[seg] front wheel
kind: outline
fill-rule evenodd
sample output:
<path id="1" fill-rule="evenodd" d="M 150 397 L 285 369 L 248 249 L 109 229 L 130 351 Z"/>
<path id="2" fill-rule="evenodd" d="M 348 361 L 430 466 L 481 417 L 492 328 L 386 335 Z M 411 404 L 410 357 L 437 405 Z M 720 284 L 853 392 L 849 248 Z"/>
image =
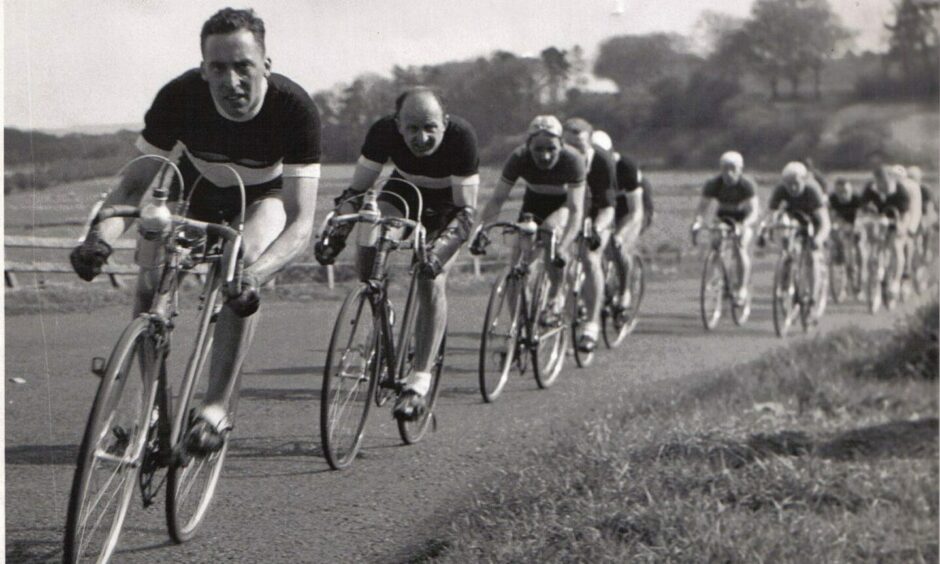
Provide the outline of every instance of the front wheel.
<path id="1" fill-rule="evenodd" d="M 80 448 L 69 500 L 64 545 L 64 561 L 68 563 L 87 562 L 107 562 L 113 553 L 136 485 L 155 402 L 157 355 L 148 332 L 148 321 L 139 317 L 128 326 L 112 353 L 98 389 Z"/>
<path id="2" fill-rule="evenodd" d="M 775 270 L 773 288 L 773 318 L 775 331 L 778 337 L 784 338 L 788 333 L 798 309 L 796 291 L 793 273 L 793 263 L 789 255 L 783 254 L 779 260 Z"/>
<path id="3" fill-rule="evenodd" d="M 432 382 L 426 400 L 426 408 L 424 412 L 418 419 L 412 420 L 397 419 L 397 425 L 400 436 L 405 444 L 411 445 L 420 441 L 434 422 L 433 410 L 440 390 L 440 384 L 443 368 L 446 349 L 446 331 L 442 338 L 432 370 Z M 413 368 L 414 348 L 414 338 L 412 337 L 405 367 L 402 371 L 402 376 L 406 376 Z"/>
<path id="4" fill-rule="evenodd" d="M 583 292 L 583 288 L 586 275 L 583 269 L 583 263 L 579 261 L 574 264 L 570 285 L 571 289 L 568 298 L 570 323 L 576 364 L 581 368 L 585 368 L 591 365 L 595 355 L 594 351 L 581 350 L 580 343 L 584 328 L 589 319 L 589 314 Z"/>
<path id="5" fill-rule="evenodd" d="M 538 387 L 542 389 L 550 387 L 555 381 L 562 370 L 568 338 L 568 331 L 563 319 L 554 324 L 543 323 L 543 313 L 550 308 L 550 291 L 551 285 L 548 274 L 542 269 L 535 278 L 535 282 L 532 302 L 527 316 L 531 325 L 529 333 L 534 375 Z"/>
<path id="6" fill-rule="evenodd" d="M 330 342 L 321 386 L 320 419 L 321 445 L 326 459 L 330 467 L 336 470 L 349 466 L 355 458 L 360 447 L 367 417 L 373 400 L 378 372 L 382 370 L 382 356 L 377 354 L 380 346 L 376 320 L 369 298 L 368 286 L 362 285 L 348 294 L 336 319 Z"/>
<path id="7" fill-rule="evenodd" d="M 509 273 L 501 277 L 492 289 L 485 316 L 480 346 L 479 363 L 479 379 L 480 389 L 484 402 L 490 403 L 496 400 L 501 393 L 507 381 L 516 356 L 519 339 L 519 314 L 522 301 L 520 278 Z"/>
<path id="8" fill-rule="evenodd" d="M 712 249 L 706 257 L 701 281 L 700 302 L 701 316 L 705 329 L 709 331 L 715 328 L 721 316 L 722 304 L 726 291 L 726 283 L 723 265 L 718 250 Z"/>
<path id="9" fill-rule="evenodd" d="M 606 270 L 605 291 L 605 299 L 606 305 L 602 313 L 602 327 L 605 344 L 610 348 L 616 348 L 636 328 L 640 308 L 645 288 L 643 259 L 638 255 L 632 255 L 632 265 L 626 273 L 626 283 L 629 289 L 624 301 L 621 281 L 623 277 L 618 268 L 619 256 L 609 260 Z"/>

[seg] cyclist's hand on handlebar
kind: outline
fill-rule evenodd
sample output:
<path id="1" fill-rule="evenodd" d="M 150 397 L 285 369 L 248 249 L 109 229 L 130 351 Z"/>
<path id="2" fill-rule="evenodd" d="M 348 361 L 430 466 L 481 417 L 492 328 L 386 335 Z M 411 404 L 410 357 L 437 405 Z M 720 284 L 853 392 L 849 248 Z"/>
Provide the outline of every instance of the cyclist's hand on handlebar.
<path id="1" fill-rule="evenodd" d="M 242 271 L 240 288 L 237 294 L 229 297 L 227 304 L 237 316 L 244 318 L 251 316 L 259 309 L 260 303 L 259 279 L 252 273 L 248 271 Z"/>
<path id="2" fill-rule="evenodd" d="M 83 242 L 72 250 L 69 256 L 70 261 L 73 268 L 80 278 L 86 281 L 92 281 L 102 270 L 102 266 L 107 263 L 108 259 L 112 252 L 112 246 L 102 239 L 96 230 L 91 230 Z"/>
<path id="3" fill-rule="evenodd" d="M 419 264 L 419 275 L 424 278 L 430 280 L 434 279 L 443 272 L 443 264 L 441 263 L 439 258 L 432 253 L 429 253 L 427 257 Z"/>
<path id="4" fill-rule="evenodd" d="M 353 228 L 353 223 L 345 223 L 330 227 L 324 233 L 316 242 L 314 246 L 315 256 L 316 260 L 322 265 L 327 266 L 333 264 L 336 258 L 342 251 L 345 248 L 346 240 Z"/>
<path id="5" fill-rule="evenodd" d="M 557 249 L 556 247 L 555 255 L 552 262 L 556 268 L 563 268 L 568 262 L 570 258 L 567 250 L 562 249 L 560 245 Z"/>
<path id="6" fill-rule="evenodd" d="M 476 256 L 486 255 L 486 248 L 490 242 L 489 238 L 481 228 L 471 242 L 469 249 L 471 254 Z"/>
<path id="7" fill-rule="evenodd" d="M 592 251 L 599 249 L 601 245 L 601 238 L 599 234 L 592 225 L 586 237 L 586 241 L 588 248 Z"/>

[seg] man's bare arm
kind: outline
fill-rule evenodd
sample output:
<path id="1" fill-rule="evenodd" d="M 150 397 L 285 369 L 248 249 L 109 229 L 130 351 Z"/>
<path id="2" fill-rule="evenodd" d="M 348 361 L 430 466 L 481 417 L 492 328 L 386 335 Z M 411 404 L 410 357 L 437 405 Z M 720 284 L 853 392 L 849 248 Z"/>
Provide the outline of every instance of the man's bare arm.
<path id="1" fill-rule="evenodd" d="M 308 244 L 314 228 L 314 218 L 319 179 L 304 177 L 283 178 L 283 200 L 286 217 L 285 227 L 277 238 L 247 270 L 260 279 L 258 283 L 265 283 L 305 249 Z"/>
<path id="2" fill-rule="evenodd" d="M 110 192 L 103 205 L 107 206 L 120 205 L 130 205 L 139 206 L 148 188 L 164 163 L 154 159 L 145 159 L 132 164 L 124 173 L 116 189 Z M 119 238 L 131 225 L 135 220 L 128 218 L 110 218 L 100 223 L 97 228 L 103 239 L 107 242 L 112 242 Z"/>

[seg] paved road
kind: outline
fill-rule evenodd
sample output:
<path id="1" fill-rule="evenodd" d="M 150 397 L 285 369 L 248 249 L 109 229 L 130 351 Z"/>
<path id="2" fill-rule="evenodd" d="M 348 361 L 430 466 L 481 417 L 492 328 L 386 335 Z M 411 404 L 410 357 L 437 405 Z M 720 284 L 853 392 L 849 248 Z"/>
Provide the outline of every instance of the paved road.
<path id="1" fill-rule="evenodd" d="M 361 456 L 348 471 L 330 472 L 318 449 L 318 388 L 328 335 L 339 301 L 315 304 L 267 303 L 245 375 L 237 429 L 210 517 L 194 540 L 180 547 L 170 543 L 164 526 L 162 501 L 144 512 L 139 503 L 131 506 L 115 562 L 280 562 L 399 561 L 419 544 L 434 538 L 446 512 L 467 497 L 473 486 L 527 448 L 536 448 L 561 427 L 605 413 L 621 394 L 636 393 L 651 382 L 684 378 L 753 358 L 782 343 L 774 337 L 768 301 L 769 272 L 766 265 L 756 276 L 755 312 L 749 325 L 738 329 L 725 317 L 716 332 L 705 334 L 698 319 L 697 280 L 666 280 L 650 284 L 638 330 L 619 350 L 600 354 L 591 369 L 577 370 L 572 361 L 553 389 L 538 392 L 530 375 L 513 378 L 497 404 L 482 405 L 477 388 L 475 368 L 480 324 L 485 306 L 486 283 L 453 291 L 447 369 L 438 414 L 438 430 L 417 447 L 402 447 L 389 410 L 373 410 Z M 60 545 L 74 460 L 97 380 L 87 370 L 90 355 L 106 355 L 128 316 L 124 308 L 111 308 L 94 314 L 48 314 L 6 318 L 6 555 L 9 562 L 54 561 L 61 558 Z M 865 327 L 889 327 L 897 315 L 868 316 L 860 305 L 832 307 L 821 331 L 851 323 Z M 176 343 L 185 343 L 186 326 L 177 333 Z M 11 378 L 24 378 L 25 384 L 12 383 Z"/>

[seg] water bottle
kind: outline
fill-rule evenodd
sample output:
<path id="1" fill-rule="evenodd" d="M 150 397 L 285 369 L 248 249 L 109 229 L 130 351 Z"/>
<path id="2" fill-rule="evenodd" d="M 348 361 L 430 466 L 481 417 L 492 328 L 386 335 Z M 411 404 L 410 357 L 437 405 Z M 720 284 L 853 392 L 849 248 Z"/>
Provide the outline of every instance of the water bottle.
<path id="1" fill-rule="evenodd" d="M 168 191 L 165 187 L 156 187 L 153 192 L 152 200 L 141 209 L 138 227 L 139 237 L 135 258 L 135 262 L 141 267 L 147 269 L 153 269 L 160 266 L 164 258 L 166 240 L 172 229 L 172 213 L 167 205 Z"/>
<path id="2" fill-rule="evenodd" d="M 361 282 L 368 281 L 371 277 L 377 251 L 377 246 L 381 228 L 378 222 L 380 215 L 377 203 L 377 192 L 370 190 L 364 195 L 362 205 L 359 211 L 360 219 L 357 225 L 357 239 L 359 250 L 357 256 L 358 268 Z"/>
<path id="3" fill-rule="evenodd" d="M 529 213 L 524 213 L 520 219 L 519 224 L 520 229 L 523 234 L 530 236 L 534 235 L 538 229 L 538 225 L 535 221 L 533 215 Z"/>

